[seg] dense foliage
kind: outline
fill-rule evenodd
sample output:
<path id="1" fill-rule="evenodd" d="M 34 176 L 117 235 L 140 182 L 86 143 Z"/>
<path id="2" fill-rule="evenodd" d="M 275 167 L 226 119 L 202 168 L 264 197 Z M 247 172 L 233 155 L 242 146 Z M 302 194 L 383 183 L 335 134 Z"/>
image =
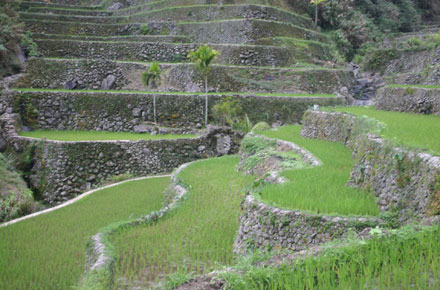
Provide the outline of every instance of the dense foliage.
<path id="1" fill-rule="evenodd" d="M 419 26 L 422 12 L 418 7 L 418 3 L 411 0 L 356 0 L 352 1 L 344 0 L 327 0 L 322 6 L 320 10 L 320 23 L 323 28 L 333 30 L 333 38 L 335 41 L 337 49 L 346 60 L 351 61 L 359 49 L 367 42 L 380 40 L 385 33 L 394 32 L 407 32 L 412 31 Z"/>
<path id="2" fill-rule="evenodd" d="M 3 0 L 0 6 L 0 77 L 19 72 L 21 68 L 21 64 L 17 56 L 22 51 L 25 56 L 35 56 L 38 54 L 36 44 L 32 41 L 31 34 L 24 29 L 24 25 L 19 20 L 19 16 L 17 12 L 19 1 Z"/>
<path id="3" fill-rule="evenodd" d="M 14 169 L 12 165 L 4 155 L 0 154 L 0 222 L 7 221 L 31 213 L 39 207 L 34 201 L 32 193 L 27 187 L 26 184 L 18 173 Z"/>

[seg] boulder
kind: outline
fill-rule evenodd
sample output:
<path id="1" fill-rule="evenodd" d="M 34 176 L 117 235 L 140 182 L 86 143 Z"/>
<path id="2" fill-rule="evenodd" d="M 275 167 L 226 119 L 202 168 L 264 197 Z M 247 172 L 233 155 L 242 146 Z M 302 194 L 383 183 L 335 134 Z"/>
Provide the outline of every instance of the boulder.
<path id="1" fill-rule="evenodd" d="M 64 89 L 69 90 L 73 90 L 77 88 L 78 88 L 78 82 L 75 80 L 70 80 L 72 81 L 67 81 L 64 85 Z"/>
<path id="2" fill-rule="evenodd" d="M 115 83 L 116 79 L 117 78 L 113 75 L 109 75 L 102 81 L 101 85 L 101 89 L 104 90 L 108 90 L 112 89 Z"/>
<path id="3" fill-rule="evenodd" d="M 115 3 L 106 9 L 109 11 L 111 11 L 118 10 L 124 8 L 124 5 L 122 3 L 118 2 Z"/>

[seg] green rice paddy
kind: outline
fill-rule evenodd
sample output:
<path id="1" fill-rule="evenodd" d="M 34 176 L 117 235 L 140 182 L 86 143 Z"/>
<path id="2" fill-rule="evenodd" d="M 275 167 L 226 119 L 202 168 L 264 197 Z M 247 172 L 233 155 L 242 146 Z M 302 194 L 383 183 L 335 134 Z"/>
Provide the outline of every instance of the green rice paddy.
<path id="1" fill-rule="evenodd" d="M 380 132 L 381 136 L 394 142 L 398 145 L 404 145 L 424 149 L 438 155 L 440 154 L 440 115 L 423 115 L 411 113 L 393 112 L 377 110 L 371 107 L 342 107 L 340 108 L 331 108 L 331 110 L 350 113 L 361 116 L 367 116 L 375 119 L 385 124 L 385 128 Z"/>
<path id="2" fill-rule="evenodd" d="M 436 227 L 417 232 L 409 228 L 383 236 L 374 237 L 372 241 L 347 245 L 338 249 L 331 249 L 316 257 L 311 257 L 297 261 L 294 265 L 284 266 L 278 269 L 270 267 L 266 268 L 251 267 L 243 273 L 226 275 L 229 289 L 239 290 L 262 289 L 272 290 L 279 289 L 293 290 L 298 289 L 313 289 L 322 290 L 333 289 L 337 290 L 356 289 L 440 289 L 440 227 Z"/>
<path id="3" fill-rule="evenodd" d="M 238 221 L 240 214 L 240 203 L 246 186 L 253 180 L 253 176 L 245 176 L 234 169 L 240 159 L 235 156 L 228 156 L 193 163 L 180 174 L 180 179 L 186 184 L 191 186 L 187 198 L 179 208 L 156 224 L 131 228 L 114 235 L 112 241 L 117 253 L 115 288 L 123 288 L 136 286 L 146 288 L 156 285 L 166 275 L 177 271 L 184 272 L 205 273 L 216 267 L 218 263 L 223 264 L 230 264 L 233 260 L 232 250 L 238 227 Z"/>
<path id="4" fill-rule="evenodd" d="M 90 237 L 98 232 L 100 228 L 117 221 L 127 220 L 135 216 L 144 214 L 161 208 L 163 193 L 169 182 L 169 178 L 163 177 L 129 182 L 96 192 L 73 204 L 58 210 L 5 227 L 0 229 L 0 288 L 5 290 L 10 289 L 72 289 L 77 285 L 80 277 L 84 272 L 85 254 L 85 246 Z"/>
<path id="5" fill-rule="evenodd" d="M 346 186 L 350 176 L 355 160 L 352 159 L 351 151 L 342 144 L 323 140 L 307 139 L 300 136 L 300 126 L 284 126 L 275 131 L 261 131 L 256 133 L 272 138 L 280 139 L 292 142 L 306 149 L 312 153 L 322 161 L 322 165 L 316 167 L 297 170 L 286 170 L 281 174 L 291 182 L 283 184 L 274 184 L 266 186 L 262 189 L 261 194 L 262 199 L 266 202 L 272 203 L 283 208 L 304 210 L 316 213 L 331 214 L 354 215 L 377 215 L 379 211 L 373 195 L 351 187 Z"/>
<path id="6" fill-rule="evenodd" d="M 141 140 L 154 140 L 171 139 L 192 138 L 197 137 L 197 135 L 169 134 L 159 134 L 153 135 L 146 133 L 115 132 L 101 131 L 69 131 L 47 130 L 34 130 L 36 131 L 24 132 L 20 132 L 20 136 L 59 141 L 94 141 L 117 140 L 128 140 L 132 141 Z"/>

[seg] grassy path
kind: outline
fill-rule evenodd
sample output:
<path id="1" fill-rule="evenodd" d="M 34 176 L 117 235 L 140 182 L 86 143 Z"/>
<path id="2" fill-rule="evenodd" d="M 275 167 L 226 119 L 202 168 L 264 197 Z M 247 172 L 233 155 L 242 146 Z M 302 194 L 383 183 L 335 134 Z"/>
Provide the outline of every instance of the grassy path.
<path id="1" fill-rule="evenodd" d="M 85 253 L 85 246 L 90 237 L 97 233 L 99 229 L 113 222 L 129 219 L 133 215 L 140 215 L 161 208 L 162 194 L 169 182 L 169 177 L 163 177 L 129 182 L 99 191 L 67 207 L 0 229 L 0 289 L 70 289 L 77 284 L 81 275 L 84 271 Z"/>
<path id="2" fill-rule="evenodd" d="M 239 160 L 235 155 L 196 162 L 192 164 L 182 172 L 179 176 L 185 183 L 191 186 L 187 199 L 177 210 L 156 224 L 148 226 L 140 226 L 128 229 L 114 236 L 112 242 L 117 252 L 116 280 L 115 287 L 122 287 L 139 286 L 144 288 L 152 286 L 166 274 L 177 272 L 190 272 L 201 273 L 209 271 L 214 268 L 217 262 L 223 264 L 230 264 L 233 258 L 232 254 L 233 244 L 238 228 L 238 220 L 240 213 L 240 203 L 245 187 L 253 180 L 253 176 L 245 176 L 235 171 L 235 167 Z"/>
<path id="3" fill-rule="evenodd" d="M 425 149 L 437 155 L 440 155 L 440 115 L 423 115 L 411 113 L 393 112 L 377 110 L 371 107 L 342 107 L 340 108 L 332 108 L 331 110 L 350 113 L 361 116 L 365 115 L 385 123 L 386 127 L 382 130 L 381 134 L 384 138 L 392 140 L 397 144 L 401 144 L 414 147 Z"/>
<path id="4" fill-rule="evenodd" d="M 276 138 L 292 142 L 306 149 L 315 155 L 323 163 L 321 166 L 298 170 L 286 170 L 281 174 L 288 178 L 291 182 L 284 184 L 275 184 L 264 187 L 261 193 L 263 200 L 270 203 L 274 203 L 278 206 L 290 209 L 299 209 L 317 213 L 353 215 L 377 215 L 379 210 L 376 204 L 374 196 L 366 193 L 357 189 L 345 186 L 349 179 L 351 171 L 355 162 L 352 158 L 351 151 L 342 144 L 323 140 L 309 139 L 304 138 L 299 135 L 301 126 L 284 126 L 275 131 L 262 131 L 257 133 L 272 138 Z"/>

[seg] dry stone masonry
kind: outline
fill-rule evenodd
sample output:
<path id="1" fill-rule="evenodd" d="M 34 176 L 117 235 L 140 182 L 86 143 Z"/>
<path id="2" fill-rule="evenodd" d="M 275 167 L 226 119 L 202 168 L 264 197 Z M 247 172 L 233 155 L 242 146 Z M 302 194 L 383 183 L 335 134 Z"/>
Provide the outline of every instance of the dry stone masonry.
<path id="1" fill-rule="evenodd" d="M 98 184 L 109 177 L 122 174 L 130 174 L 138 176 L 168 172 L 184 163 L 198 159 L 234 153 L 238 151 L 242 135 L 225 128 L 219 128 L 213 127 L 199 137 L 169 140 L 112 141 L 99 141 L 67 142 L 44 140 L 17 136 L 17 131 L 21 126 L 18 116 L 14 114 L 4 114 L 0 120 L 1 133 L 0 138 L 12 150 L 19 155 L 27 155 L 32 161 L 30 181 L 34 190 L 41 194 L 43 199 L 50 204 L 61 203 Z"/>
<path id="2" fill-rule="evenodd" d="M 406 221 L 428 217 L 440 214 L 440 157 L 410 149 L 395 147 L 389 142 L 367 132 L 374 128 L 371 122 L 367 122 L 363 119 L 346 113 L 311 111 L 307 111 L 304 117 L 301 135 L 305 137 L 323 139 L 338 142 L 342 142 L 352 148 L 356 163 L 351 174 L 350 184 L 372 192 L 378 197 L 378 204 L 383 211 L 394 211 L 398 213 L 401 220 Z"/>

